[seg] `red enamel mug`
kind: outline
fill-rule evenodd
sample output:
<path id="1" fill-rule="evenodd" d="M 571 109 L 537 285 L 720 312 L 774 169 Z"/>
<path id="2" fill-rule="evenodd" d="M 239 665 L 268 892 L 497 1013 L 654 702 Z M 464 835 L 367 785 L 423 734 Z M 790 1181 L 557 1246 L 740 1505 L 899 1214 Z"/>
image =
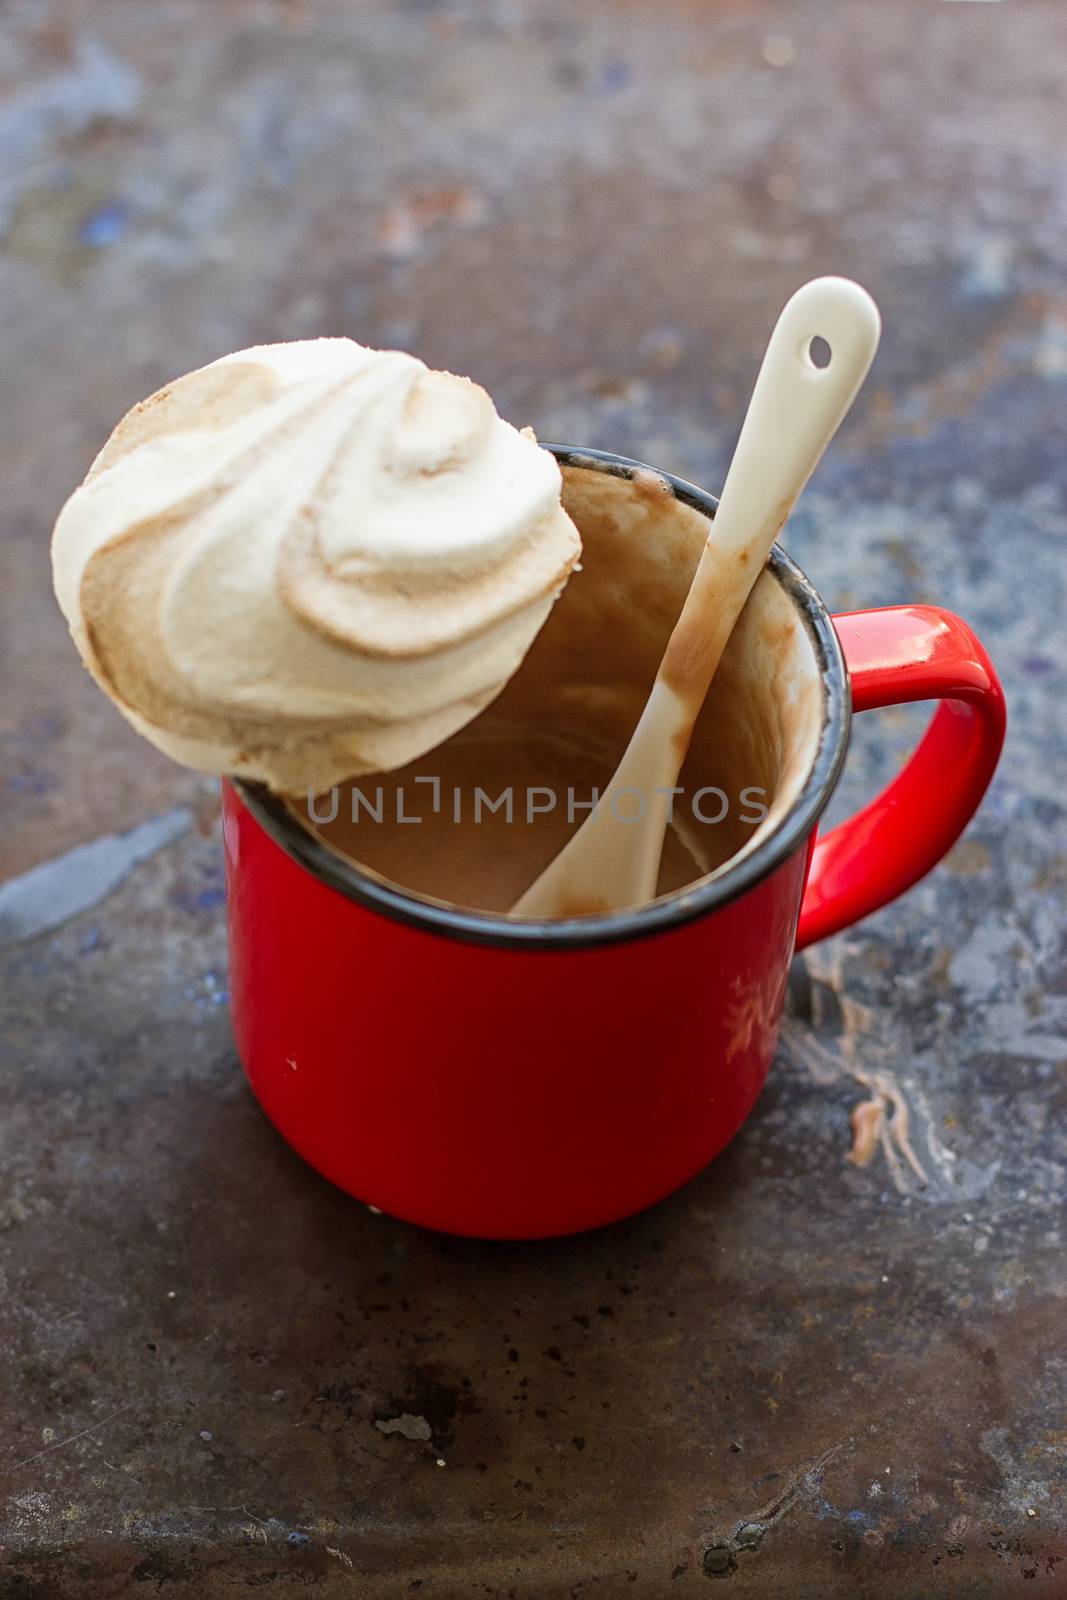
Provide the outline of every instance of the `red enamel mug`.
<path id="1" fill-rule="evenodd" d="M 459 908 L 406 891 L 331 851 L 279 798 L 248 782 L 223 785 L 232 1011 L 237 1047 L 255 1094 L 282 1135 L 319 1172 L 361 1200 L 404 1220 L 459 1234 L 503 1239 L 560 1235 L 611 1222 L 648 1206 L 690 1179 L 722 1150 L 748 1116 L 770 1068 L 792 952 L 863 918 L 907 889 L 936 864 L 967 824 L 994 774 L 1006 727 L 1003 693 L 986 651 L 964 621 L 933 605 L 900 606 L 833 616 L 793 560 L 777 545 L 761 582 L 768 606 L 787 610 L 811 662 L 819 709 L 817 739 L 784 810 L 751 849 L 704 879 L 635 911 L 540 923 Z M 916 752 L 887 788 L 858 814 L 818 838 L 817 829 L 844 763 L 852 712 L 920 700 L 940 702 Z M 567 472 L 637 487 L 651 478 L 699 519 L 714 516 L 715 498 L 669 475 L 603 452 L 550 446 Z"/>

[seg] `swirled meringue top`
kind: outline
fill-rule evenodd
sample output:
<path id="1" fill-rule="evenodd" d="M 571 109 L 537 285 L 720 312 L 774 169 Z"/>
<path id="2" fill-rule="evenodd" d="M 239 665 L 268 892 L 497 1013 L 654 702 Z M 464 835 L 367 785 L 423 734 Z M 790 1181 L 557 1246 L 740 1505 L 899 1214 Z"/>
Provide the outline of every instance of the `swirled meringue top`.
<path id="1" fill-rule="evenodd" d="M 257 347 L 235 353 L 180 379 L 133 409 L 115 431 L 58 518 L 52 545 L 55 590 L 85 664 L 130 721 L 158 747 L 195 769 L 257 777 L 282 791 L 320 790 L 357 773 L 395 768 L 423 754 L 476 715 L 516 670 L 581 553 L 578 534 L 560 504 L 561 476 L 553 456 L 501 419 L 483 389 L 398 351 L 374 351 L 338 338 Z"/>

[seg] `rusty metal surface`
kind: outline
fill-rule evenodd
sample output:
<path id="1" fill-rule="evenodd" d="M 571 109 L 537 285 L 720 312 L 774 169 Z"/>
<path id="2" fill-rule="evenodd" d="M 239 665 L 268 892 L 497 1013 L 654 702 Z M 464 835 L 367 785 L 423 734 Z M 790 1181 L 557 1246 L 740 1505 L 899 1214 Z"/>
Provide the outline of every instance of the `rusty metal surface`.
<path id="1" fill-rule="evenodd" d="M 373 3 L 9 0 L 0 13 L 0 300 L 2 304 L 0 876 L 58 860 L 48 879 L 21 879 L 0 962 L 0 1593 L 4 1600 L 301 1591 L 368 1596 L 662 1597 L 722 1581 L 735 1596 L 1059 1596 L 1067 1591 L 1067 1288 L 1063 1252 L 1067 1117 L 1064 895 L 1067 192 L 1062 154 L 1067 14 L 1059 0 L 861 6 L 814 0 Z M 54 513 L 121 411 L 168 377 L 241 344 L 329 332 L 400 345 L 485 381 L 506 415 L 549 436 L 620 449 L 717 486 L 772 313 L 801 278 L 824 269 L 859 275 L 882 302 L 887 335 L 866 397 L 790 528 L 790 545 L 834 606 L 935 598 L 968 615 L 1002 667 L 1014 720 L 1002 774 L 966 841 L 907 900 L 805 958 L 768 1091 L 734 1147 L 685 1191 L 632 1223 L 568 1242 L 505 1248 L 435 1238 L 371 1214 L 319 1181 L 274 1135 L 244 1089 L 228 1032 L 215 789 L 137 742 L 81 672 L 49 595 L 46 548 Z M 902 712 L 864 719 L 839 810 L 893 770 L 917 724 Z M 886 1135 L 865 1167 L 848 1162 L 851 1110 L 877 1099 Z"/>

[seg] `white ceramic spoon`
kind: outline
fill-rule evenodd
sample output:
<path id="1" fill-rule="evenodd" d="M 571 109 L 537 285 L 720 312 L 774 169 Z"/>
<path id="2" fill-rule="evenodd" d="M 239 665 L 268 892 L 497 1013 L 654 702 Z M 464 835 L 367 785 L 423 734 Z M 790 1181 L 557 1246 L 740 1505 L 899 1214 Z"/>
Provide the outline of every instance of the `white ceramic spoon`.
<path id="1" fill-rule="evenodd" d="M 826 276 L 804 285 L 786 304 L 771 335 L 714 520 L 689 592 L 668 644 L 649 698 L 618 767 L 596 808 L 512 909 L 520 917 L 553 918 L 608 912 L 643 904 L 654 898 L 671 798 L 698 713 L 740 612 L 803 488 L 846 413 L 871 364 L 881 331 L 878 309 L 864 289 L 849 280 Z M 830 346 L 828 364 L 817 367 L 810 352 L 817 337 Z"/>

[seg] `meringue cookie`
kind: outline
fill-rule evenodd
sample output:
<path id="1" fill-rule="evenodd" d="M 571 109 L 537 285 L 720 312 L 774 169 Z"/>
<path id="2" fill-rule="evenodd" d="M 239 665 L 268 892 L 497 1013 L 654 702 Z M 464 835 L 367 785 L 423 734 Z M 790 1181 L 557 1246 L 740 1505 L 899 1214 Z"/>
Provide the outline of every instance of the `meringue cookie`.
<path id="1" fill-rule="evenodd" d="M 160 749 L 194 769 L 259 778 L 281 792 L 320 791 L 358 773 L 399 767 L 442 742 L 493 699 L 519 665 L 581 553 L 578 534 L 560 504 L 561 474 L 552 455 L 498 417 L 489 395 L 467 379 L 433 371 L 409 354 L 371 350 L 338 338 L 254 347 L 231 355 L 176 381 L 136 407 L 120 423 L 58 518 L 52 542 L 54 588 L 83 661 L 130 722 Z"/>

